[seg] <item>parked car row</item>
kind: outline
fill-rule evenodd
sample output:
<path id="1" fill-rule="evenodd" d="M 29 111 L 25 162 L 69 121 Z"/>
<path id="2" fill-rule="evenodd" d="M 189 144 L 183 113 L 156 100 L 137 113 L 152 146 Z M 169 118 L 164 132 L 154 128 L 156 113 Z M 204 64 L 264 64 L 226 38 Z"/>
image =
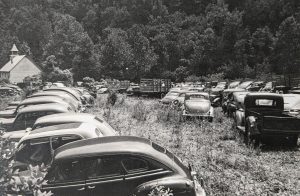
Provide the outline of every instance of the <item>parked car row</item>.
<path id="1" fill-rule="evenodd" d="M 16 151 L 13 157 L 14 161 L 13 169 L 19 171 L 18 175 L 25 178 L 29 176 L 28 166 L 45 164 L 48 168 L 41 190 L 47 192 L 51 191 L 55 195 L 99 195 L 122 196 L 130 195 L 147 196 L 155 186 L 163 186 L 172 190 L 173 195 L 200 196 L 205 196 L 203 180 L 199 179 L 190 166 L 186 166 L 173 154 L 166 149 L 148 139 L 129 136 L 120 136 L 103 118 L 83 112 L 87 102 L 82 93 L 73 88 L 61 87 L 45 89 L 36 93 L 24 100 L 16 103 L 11 103 L 9 110 L 0 111 L 1 117 L 0 121 L 5 129 L 2 139 L 9 139 L 16 144 Z M 31 192 L 16 192 L 23 195 L 31 195 Z M 8 190 L 7 194 L 15 194 L 16 190 Z"/>

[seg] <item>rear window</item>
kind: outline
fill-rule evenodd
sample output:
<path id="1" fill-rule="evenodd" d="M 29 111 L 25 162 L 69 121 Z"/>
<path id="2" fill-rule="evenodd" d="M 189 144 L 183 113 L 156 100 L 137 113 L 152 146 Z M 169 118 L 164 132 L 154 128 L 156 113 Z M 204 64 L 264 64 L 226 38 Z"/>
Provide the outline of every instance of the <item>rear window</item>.
<path id="1" fill-rule="evenodd" d="M 278 105 L 276 100 L 266 99 L 256 99 L 255 101 L 255 105 L 258 106 L 263 106 L 272 107 L 276 107 Z"/>

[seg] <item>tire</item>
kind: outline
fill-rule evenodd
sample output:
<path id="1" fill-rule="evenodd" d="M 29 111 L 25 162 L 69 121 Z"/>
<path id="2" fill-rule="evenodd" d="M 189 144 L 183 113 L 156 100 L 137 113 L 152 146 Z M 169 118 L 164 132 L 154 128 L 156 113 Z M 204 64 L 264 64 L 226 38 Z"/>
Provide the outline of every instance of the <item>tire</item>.
<path id="1" fill-rule="evenodd" d="M 213 117 L 209 117 L 208 120 L 208 122 L 211 122 L 209 123 L 213 122 Z"/>
<path id="2" fill-rule="evenodd" d="M 179 101 L 178 100 L 174 100 L 173 103 L 174 106 L 178 106 L 179 105 Z"/>

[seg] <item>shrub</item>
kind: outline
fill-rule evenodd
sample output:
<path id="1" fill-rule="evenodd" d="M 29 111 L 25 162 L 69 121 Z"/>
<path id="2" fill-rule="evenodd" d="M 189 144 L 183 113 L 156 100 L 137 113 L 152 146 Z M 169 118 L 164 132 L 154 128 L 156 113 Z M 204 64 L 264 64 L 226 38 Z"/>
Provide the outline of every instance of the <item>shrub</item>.
<path id="1" fill-rule="evenodd" d="M 117 93 L 115 91 L 111 91 L 111 89 L 108 94 L 107 100 L 107 104 L 111 106 L 114 106 L 117 100 Z"/>
<path id="2" fill-rule="evenodd" d="M 165 189 L 165 187 L 163 186 L 157 186 L 155 187 L 154 187 L 150 193 L 149 192 L 148 196 L 173 196 L 172 190 L 169 188 Z"/>
<path id="3" fill-rule="evenodd" d="M 132 118 L 134 118 L 140 121 L 145 121 L 147 118 L 147 114 L 148 112 L 146 107 L 142 101 L 138 101 L 133 107 Z"/>

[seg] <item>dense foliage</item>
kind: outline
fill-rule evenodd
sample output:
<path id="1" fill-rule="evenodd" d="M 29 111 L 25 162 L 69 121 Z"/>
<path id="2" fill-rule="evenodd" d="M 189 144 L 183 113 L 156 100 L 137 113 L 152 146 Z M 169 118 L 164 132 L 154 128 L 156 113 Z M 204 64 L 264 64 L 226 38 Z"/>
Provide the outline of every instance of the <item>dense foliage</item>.
<path id="1" fill-rule="evenodd" d="M 225 77 L 231 79 L 241 77 L 258 77 L 263 73 L 289 74 L 299 71 L 300 51 L 300 2 L 296 0 L 121 0 L 0 0 L 0 64 L 3 65 L 8 60 L 9 50 L 14 42 L 22 52 L 29 55 L 41 65 L 47 65 L 47 61 L 55 59 L 55 71 L 60 72 L 71 70 L 74 75 L 74 80 L 80 80 L 87 75 L 98 80 L 104 77 L 137 80 L 141 77 L 167 77 L 179 81 L 189 76 L 193 78 L 208 74 L 223 73 Z"/>

